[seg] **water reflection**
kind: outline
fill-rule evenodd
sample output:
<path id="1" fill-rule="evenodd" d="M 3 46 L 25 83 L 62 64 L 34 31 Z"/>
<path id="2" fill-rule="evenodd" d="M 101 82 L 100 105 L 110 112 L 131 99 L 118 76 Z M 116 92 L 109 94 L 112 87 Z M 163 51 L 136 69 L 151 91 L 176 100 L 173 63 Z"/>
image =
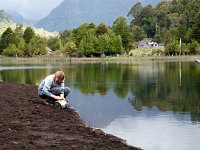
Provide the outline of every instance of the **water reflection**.
<path id="1" fill-rule="evenodd" d="M 54 68 L 59 68 L 56 66 L 30 66 L 24 65 L 22 66 L 0 66 L 0 71 L 5 70 L 12 70 L 27 69 L 39 69 Z"/>
<path id="2" fill-rule="evenodd" d="M 53 73 L 57 70 L 63 70 L 66 75 L 66 85 L 70 87 L 72 91 L 69 98 L 72 105 L 80 114 L 83 119 L 92 126 L 103 129 L 107 132 L 117 135 L 127 140 L 130 144 L 141 147 L 148 150 L 155 149 L 163 150 L 169 148 L 178 150 L 195 149 L 200 137 L 197 133 L 200 132 L 199 124 L 200 122 L 200 77 L 200 65 L 190 62 L 159 62 L 153 61 L 148 63 L 118 64 L 110 64 L 106 63 L 98 64 L 68 64 L 60 66 L 29 66 L 29 68 L 15 68 L 0 69 L 0 80 L 7 82 L 13 82 L 33 84 L 38 85 L 43 78 L 49 74 Z"/>
<path id="3" fill-rule="evenodd" d="M 73 93 L 70 95 L 70 99 L 76 95 L 77 100 L 76 98 L 69 102 L 73 105 L 76 110 L 78 110 L 82 118 L 92 126 L 103 129 L 106 133 L 110 133 L 122 138 L 126 140 L 131 145 L 142 147 L 146 150 L 166 150 L 171 149 L 182 150 L 195 149 L 199 145 L 198 142 L 200 138 L 200 134 L 198 134 L 200 130 L 199 125 L 191 123 L 191 115 L 188 113 L 181 114 L 176 112 L 168 111 L 164 111 L 162 112 L 155 106 L 151 108 L 143 107 L 139 112 L 132 107 L 128 101 L 121 101 L 117 100 L 117 96 L 110 90 L 106 96 L 102 96 L 98 94 L 85 96 L 79 93 L 74 89 L 72 89 Z"/>
<path id="4" fill-rule="evenodd" d="M 104 131 L 114 134 L 127 140 L 128 143 L 132 145 L 136 145 L 141 147 L 145 149 L 146 150 L 167 150 L 171 149 L 180 150 L 186 150 L 195 149 L 200 146 L 199 145 L 198 140 L 199 142 L 200 136 L 197 132 L 199 129 L 197 126 L 195 127 L 190 124 L 190 116 L 188 115 L 180 116 L 185 118 L 183 119 L 185 120 L 179 120 L 179 114 L 174 114 L 170 112 L 166 113 L 161 113 L 157 116 L 145 117 L 146 112 L 147 113 L 151 113 L 151 111 L 145 111 L 145 115 L 142 111 L 143 115 L 135 117 L 129 116 L 131 117 L 125 117 L 117 118 L 110 123 L 110 125 L 105 128 Z"/>

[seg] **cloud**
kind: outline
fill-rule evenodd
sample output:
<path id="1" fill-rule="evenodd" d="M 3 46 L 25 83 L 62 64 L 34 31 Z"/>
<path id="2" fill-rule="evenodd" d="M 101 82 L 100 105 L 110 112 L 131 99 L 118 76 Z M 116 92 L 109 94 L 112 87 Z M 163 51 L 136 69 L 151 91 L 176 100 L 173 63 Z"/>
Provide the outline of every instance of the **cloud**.
<path id="1" fill-rule="evenodd" d="M 53 9 L 59 5 L 63 0 L 0 0 L 0 9 L 12 11 L 16 11 L 20 13 L 25 19 L 37 20 L 43 18 L 48 15 L 51 11 Z"/>

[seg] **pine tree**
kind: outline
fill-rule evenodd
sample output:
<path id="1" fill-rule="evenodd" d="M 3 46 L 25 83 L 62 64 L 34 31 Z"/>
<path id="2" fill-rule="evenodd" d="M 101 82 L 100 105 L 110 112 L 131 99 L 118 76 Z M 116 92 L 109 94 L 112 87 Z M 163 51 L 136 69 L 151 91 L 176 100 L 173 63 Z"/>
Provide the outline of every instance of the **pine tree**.
<path id="1" fill-rule="evenodd" d="M 34 31 L 31 27 L 27 27 L 24 32 L 24 33 L 23 37 L 27 45 L 29 43 L 31 39 L 35 36 L 35 32 Z"/>
<path id="2" fill-rule="evenodd" d="M 1 54 L 3 50 L 7 48 L 9 45 L 9 44 L 13 44 L 14 43 L 14 39 L 15 37 L 13 32 L 11 28 L 10 27 L 6 29 L 2 35 L 0 41 L 0 54 Z"/>

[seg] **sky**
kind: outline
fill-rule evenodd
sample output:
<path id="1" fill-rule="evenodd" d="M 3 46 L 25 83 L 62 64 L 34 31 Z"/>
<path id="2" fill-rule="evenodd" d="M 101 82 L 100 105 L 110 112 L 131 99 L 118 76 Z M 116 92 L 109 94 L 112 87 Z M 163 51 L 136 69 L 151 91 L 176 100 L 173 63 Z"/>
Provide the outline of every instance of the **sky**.
<path id="1" fill-rule="evenodd" d="M 34 20 L 38 20 L 43 18 L 47 16 L 51 11 L 52 10 L 60 4 L 63 0 L 0 0 L 0 10 L 16 11 L 22 15 L 25 19 Z"/>

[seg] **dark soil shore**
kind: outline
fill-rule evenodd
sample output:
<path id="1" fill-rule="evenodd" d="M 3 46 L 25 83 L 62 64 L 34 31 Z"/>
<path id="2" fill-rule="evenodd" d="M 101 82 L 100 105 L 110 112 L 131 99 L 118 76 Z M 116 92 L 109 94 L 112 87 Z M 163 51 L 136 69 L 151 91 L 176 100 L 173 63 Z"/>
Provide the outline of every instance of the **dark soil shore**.
<path id="1" fill-rule="evenodd" d="M 109 149 L 114 150 L 138 150 L 140 149 L 128 145 L 121 139 L 112 135 L 106 134 L 102 130 L 97 130 L 87 126 L 81 119 L 77 113 L 72 109 L 66 109 L 62 110 L 58 109 L 54 109 L 53 107 L 44 105 L 42 101 L 37 94 L 37 87 L 32 85 L 16 84 L 12 84 L 0 82 L 0 145 L 0 149 L 16 150 L 23 149 L 33 149 L 64 150 L 62 149 L 71 150 L 94 150 L 98 149 L 105 150 Z"/>

